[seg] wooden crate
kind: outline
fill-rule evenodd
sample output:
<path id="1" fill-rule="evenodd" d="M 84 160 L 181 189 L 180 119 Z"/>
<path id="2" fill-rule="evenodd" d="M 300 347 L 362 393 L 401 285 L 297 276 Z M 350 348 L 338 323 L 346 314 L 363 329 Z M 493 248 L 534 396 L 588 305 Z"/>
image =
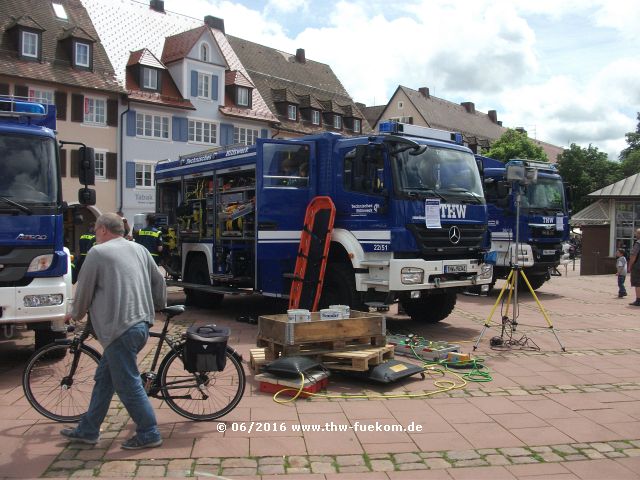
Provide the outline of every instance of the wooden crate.
<path id="1" fill-rule="evenodd" d="M 372 366 L 378 365 L 394 358 L 394 348 L 391 344 L 386 346 L 361 350 L 328 353 L 321 356 L 321 360 L 324 366 L 330 369 L 337 370 L 360 371 L 366 371 Z"/>
<path id="2" fill-rule="evenodd" d="M 386 326 L 384 316 L 356 311 L 351 311 L 351 318 L 339 320 L 319 320 L 319 312 L 312 312 L 310 322 L 303 322 L 297 323 L 289 322 L 286 314 L 281 315 L 261 316 L 258 321 L 258 327 L 257 346 L 266 348 L 266 360 L 272 360 L 280 356 L 301 355 L 316 355 L 327 352 L 370 348 L 374 346 L 382 346 L 386 345 L 385 338 Z"/>

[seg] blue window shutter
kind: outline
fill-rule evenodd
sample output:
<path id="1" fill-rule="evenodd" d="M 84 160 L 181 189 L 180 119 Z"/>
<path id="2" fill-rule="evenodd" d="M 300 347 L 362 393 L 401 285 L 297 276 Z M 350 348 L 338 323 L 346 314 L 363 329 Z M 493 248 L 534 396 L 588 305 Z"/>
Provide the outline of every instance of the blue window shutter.
<path id="1" fill-rule="evenodd" d="M 185 142 L 189 141 L 188 140 L 188 119 L 186 118 L 181 118 L 180 121 L 180 141 Z"/>
<path id="2" fill-rule="evenodd" d="M 135 188 L 136 185 L 135 180 L 135 162 L 126 162 L 126 188 Z"/>
<path id="3" fill-rule="evenodd" d="M 260 138 L 268 138 L 268 129 L 261 129 L 261 134 Z"/>
<path id="4" fill-rule="evenodd" d="M 134 110 L 130 110 L 127 112 L 126 121 L 127 124 L 126 129 L 126 135 L 129 136 L 136 136 L 136 113 Z"/>
<path id="5" fill-rule="evenodd" d="M 197 97 L 198 93 L 198 72 L 192 69 L 191 74 L 191 96 L 193 97 Z"/>
<path id="6" fill-rule="evenodd" d="M 212 100 L 218 100 L 218 76 L 216 75 L 212 75 L 211 80 L 211 86 L 212 90 L 211 95 Z"/>
<path id="7" fill-rule="evenodd" d="M 222 146 L 231 145 L 233 142 L 234 127 L 233 124 L 228 124 L 222 123 L 220 126 L 221 135 L 220 133 L 220 142 Z"/>

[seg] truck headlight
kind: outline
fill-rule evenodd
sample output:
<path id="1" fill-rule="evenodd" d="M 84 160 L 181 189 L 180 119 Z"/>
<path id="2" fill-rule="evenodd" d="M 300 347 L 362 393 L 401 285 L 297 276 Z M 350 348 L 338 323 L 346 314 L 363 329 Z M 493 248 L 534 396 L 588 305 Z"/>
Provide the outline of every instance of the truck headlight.
<path id="1" fill-rule="evenodd" d="M 424 283 L 424 270 L 420 268 L 412 267 L 404 267 L 401 271 L 401 280 L 402 284 L 420 284 Z"/>
<path id="2" fill-rule="evenodd" d="M 61 305 L 63 301 L 63 294 L 43 294 L 41 295 L 26 295 L 24 298 L 24 307 L 37 307 L 48 306 Z"/>
<path id="3" fill-rule="evenodd" d="M 493 265 L 485 263 L 480 265 L 480 271 L 477 277 L 479 279 L 491 279 L 493 274 Z"/>
<path id="4" fill-rule="evenodd" d="M 53 261 L 53 254 L 47 254 L 45 255 L 41 255 L 36 257 L 31 261 L 27 271 L 30 272 L 36 272 L 43 271 L 49 269 Z"/>

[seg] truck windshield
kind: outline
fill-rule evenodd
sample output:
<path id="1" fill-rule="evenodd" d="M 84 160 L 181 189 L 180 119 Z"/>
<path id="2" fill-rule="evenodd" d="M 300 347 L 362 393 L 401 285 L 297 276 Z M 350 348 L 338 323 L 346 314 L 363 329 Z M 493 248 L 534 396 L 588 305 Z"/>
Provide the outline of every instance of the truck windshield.
<path id="1" fill-rule="evenodd" d="M 478 203 L 485 203 L 483 191 L 477 166 L 473 154 L 451 149 L 430 147 L 425 151 L 417 155 L 412 155 L 412 150 L 401 151 L 395 155 L 394 169 L 395 183 L 399 193 L 413 197 L 438 197 L 447 201 Z"/>
<path id="2" fill-rule="evenodd" d="M 57 203 L 58 193 L 58 187 L 56 157 L 56 146 L 54 140 L 50 138 L 16 135 L 1 135 L 0 140 L 0 168 L 3 172 L 0 176 L 0 196 L 22 205 L 27 204 L 51 205 Z M 5 201 L 0 207 L 5 207 L 8 205 Z"/>
<path id="3" fill-rule="evenodd" d="M 537 183 L 528 185 L 526 189 L 526 195 L 522 195 L 521 207 L 531 210 L 551 211 L 555 212 L 559 211 L 564 212 L 564 187 L 560 179 L 542 177 L 538 175 Z"/>

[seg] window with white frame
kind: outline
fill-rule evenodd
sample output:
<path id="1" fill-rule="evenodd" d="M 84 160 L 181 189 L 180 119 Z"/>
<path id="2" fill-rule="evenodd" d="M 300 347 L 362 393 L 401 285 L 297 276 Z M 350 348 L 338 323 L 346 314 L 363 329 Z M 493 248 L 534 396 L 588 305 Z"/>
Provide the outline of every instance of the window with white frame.
<path id="1" fill-rule="evenodd" d="M 22 55 L 27 57 L 38 58 L 38 42 L 39 38 L 38 34 L 32 32 L 22 31 Z"/>
<path id="2" fill-rule="evenodd" d="M 288 114 L 287 116 L 289 120 L 297 120 L 297 107 L 294 105 L 288 105 L 288 111 L 287 109 Z"/>
<path id="3" fill-rule="evenodd" d="M 209 98 L 210 96 L 210 75 L 202 73 L 198 73 L 198 97 Z"/>
<path id="4" fill-rule="evenodd" d="M 249 89 L 245 87 L 237 87 L 237 105 L 240 106 L 245 106 L 245 107 L 249 106 Z"/>
<path id="5" fill-rule="evenodd" d="M 101 125 L 106 125 L 106 100 L 97 98 L 89 97 L 85 97 L 84 114 L 84 123 L 89 123 Z"/>
<path id="6" fill-rule="evenodd" d="M 234 127 L 234 144 L 253 145 L 258 137 L 258 130 L 240 127 Z"/>
<path id="7" fill-rule="evenodd" d="M 153 177 L 153 172 L 154 168 L 152 163 L 142 163 L 137 162 L 135 165 L 135 173 L 136 187 L 154 187 L 155 183 Z"/>
<path id="8" fill-rule="evenodd" d="M 106 170 L 106 152 L 102 151 L 94 151 L 95 161 L 94 167 L 95 173 L 95 177 L 99 179 L 104 179 L 106 175 L 105 176 Z"/>
<path id="9" fill-rule="evenodd" d="M 28 95 L 30 100 L 43 103 L 50 105 L 54 105 L 54 92 L 50 90 L 44 90 L 37 88 L 29 88 L 29 93 Z"/>
<path id="10" fill-rule="evenodd" d="M 201 61 L 206 62 L 208 61 L 208 51 L 207 44 L 202 43 L 200 50 L 200 57 Z"/>
<path id="11" fill-rule="evenodd" d="M 353 131 L 356 132 L 360 132 L 361 128 L 361 123 L 360 119 L 354 119 L 353 122 Z"/>
<path id="12" fill-rule="evenodd" d="M 148 68 L 144 67 L 143 70 L 143 88 L 155 90 L 159 89 L 158 88 L 158 71 L 152 68 Z"/>
<path id="13" fill-rule="evenodd" d="M 169 117 L 167 116 L 147 114 L 138 112 L 136 115 L 136 136 L 161 139 L 169 139 Z"/>
<path id="14" fill-rule="evenodd" d="M 88 68 L 90 65 L 90 47 L 87 43 L 76 42 L 75 47 L 75 63 L 77 66 L 86 67 Z"/>
<path id="15" fill-rule="evenodd" d="M 320 125 L 320 111 L 316 110 L 312 110 L 311 113 L 311 121 L 313 125 Z"/>
<path id="16" fill-rule="evenodd" d="M 197 143 L 216 144 L 217 142 L 217 123 L 206 122 L 197 120 L 189 120 L 189 141 Z"/>
<path id="17" fill-rule="evenodd" d="M 336 129 L 341 129 L 342 127 L 342 117 L 339 115 L 335 115 L 334 113 L 333 120 L 333 127 Z"/>

